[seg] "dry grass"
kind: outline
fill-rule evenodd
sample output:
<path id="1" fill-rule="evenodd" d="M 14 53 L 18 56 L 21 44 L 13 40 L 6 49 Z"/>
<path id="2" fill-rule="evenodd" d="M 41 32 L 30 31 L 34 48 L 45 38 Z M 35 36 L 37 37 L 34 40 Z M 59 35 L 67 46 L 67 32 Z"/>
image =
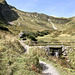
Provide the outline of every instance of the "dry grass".
<path id="1" fill-rule="evenodd" d="M 41 73 L 41 69 L 38 64 L 39 64 L 38 61 L 39 63 L 39 58 L 35 55 L 26 54 L 24 53 L 24 49 L 18 41 L 14 35 L 9 32 L 3 31 L 0 30 L 0 75 L 38 75 L 36 74 L 40 75 Z"/>
<path id="2" fill-rule="evenodd" d="M 72 75 L 74 75 L 75 73 L 75 69 L 69 69 L 68 66 L 63 62 L 67 60 L 66 59 L 62 60 L 59 59 L 55 57 L 49 56 L 48 53 L 45 52 L 45 50 L 38 48 L 33 47 L 33 48 L 30 49 L 30 51 L 31 55 L 33 51 L 38 54 L 38 55 L 40 59 L 41 60 L 51 64 L 58 70 L 61 75 L 69 75 L 67 74 Z M 71 64 L 72 64 L 71 67 L 75 65 L 73 64 L 72 63 L 73 63 L 75 62 L 71 62 Z M 72 58 L 70 59 L 72 60 L 73 59 L 74 61 L 74 57 Z M 74 55 L 72 53 L 71 57 Z M 68 64 L 70 65 L 70 63 Z M 69 58 L 70 58 L 70 57 L 69 56 Z"/>

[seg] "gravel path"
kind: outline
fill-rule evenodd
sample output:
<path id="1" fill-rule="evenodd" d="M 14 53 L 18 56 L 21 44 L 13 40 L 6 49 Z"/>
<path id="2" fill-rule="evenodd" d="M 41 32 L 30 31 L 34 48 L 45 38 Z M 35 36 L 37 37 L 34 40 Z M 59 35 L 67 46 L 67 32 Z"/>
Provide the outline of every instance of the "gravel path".
<path id="1" fill-rule="evenodd" d="M 46 63 L 42 61 L 40 61 L 40 66 L 43 68 L 42 75 L 60 75 L 56 69 L 52 66 L 51 65 Z"/>

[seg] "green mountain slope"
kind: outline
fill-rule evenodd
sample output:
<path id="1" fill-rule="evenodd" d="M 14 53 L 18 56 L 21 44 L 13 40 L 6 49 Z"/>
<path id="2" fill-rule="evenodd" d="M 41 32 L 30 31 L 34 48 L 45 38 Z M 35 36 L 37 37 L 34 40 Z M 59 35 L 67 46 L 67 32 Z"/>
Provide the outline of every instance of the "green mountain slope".
<path id="1" fill-rule="evenodd" d="M 6 1 L 4 0 L 0 0 L 0 21 L 6 22 L 7 24 L 11 24 L 9 25 L 8 26 L 9 30 L 10 30 L 15 33 L 15 32 L 18 33 L 24 30 L 38 31 L 39 30 L 47 30 L 54 29 L 52 30 L 56 29 L 60 31 L 60 30 L 63 31 L 64 29 L 64 32 L 69 33 L 71 32 L 68 32 L 69 29 L 70 31 L 70 27 L 72 29 L 73 27 L 73 32 L 72 33 L 74 33 L 75 32 L 73 26 L 74 28 L 74 23 L 75 25 L 74 20 L 75 17 L 69 18 L 61 18 L 49 16 L 44 14 L 36 13 L 37 12 L 33 13 L 25 12 L 19 10 L 12 6 L 8 5 Z"/>

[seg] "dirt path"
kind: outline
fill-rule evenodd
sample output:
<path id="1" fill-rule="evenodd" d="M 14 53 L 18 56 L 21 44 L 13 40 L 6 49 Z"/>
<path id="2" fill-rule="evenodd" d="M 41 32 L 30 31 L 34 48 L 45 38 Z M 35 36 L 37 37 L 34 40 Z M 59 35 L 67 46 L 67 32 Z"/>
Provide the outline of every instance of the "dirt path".
<path id="1" fill-rule="evenodd" d="M 27 52 L 29 55 L 29 49 L 30 47 L 23 42 L 25 41 L 19 40 L 20 44 L 24 47 L 26 53 Z"/>
<path id="2" fill-rule="evenodd" d="M 42 73 L 44 74 L 42 75 L 46 74 L 44 75 L 60 75 L 58 72 L 53 66 L 42 61 L 40 61 L 40 65 L 41 65 L 43 69 Z"/>

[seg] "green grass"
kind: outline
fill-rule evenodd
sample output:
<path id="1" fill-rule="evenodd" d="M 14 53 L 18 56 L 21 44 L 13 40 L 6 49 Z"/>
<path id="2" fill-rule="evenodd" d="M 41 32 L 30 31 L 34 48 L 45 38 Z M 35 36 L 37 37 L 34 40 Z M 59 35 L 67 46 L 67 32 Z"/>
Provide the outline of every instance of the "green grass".
<path id="1" fill-rule="evenodd" d="M 67 67 L 64 62 L 64 60 L 60 60 L 54 57 L 50 56 L 48 56 L 48 55 L 43 49 L 32 47 L 30 50 L 31 55 L 33 51 L 34 52 L 37 53 L 41 61 L 43 61 L 49 64 L 50 64 L 56 68 L 56 71 L 57 69 L 60 74 L 61 75 L 74 75 L 75 73 L 75 69 L 72 69 L 72 70 Z M 74 56 L 71 60 L 73 59 L 73 61 L 75 61 L 74 58 Z M 72 54 L 69 58 L 74 55 Z M 73 63 L 72 61 L 71 64 Z M 74 64 L 73 65 L 74 67 Z"/>
<path id="2" fill-rule="evenodd" d="M 37 64 L 39 64 L 38 61 L 39 63 L 39 59 L 36 55 L 30 54 L 32 55 L 24 53 L 24 49 L 18 41 L 14 35 L 7 31 L 0 30 L 0 75 L 38 75 L 36 74 L 41 75 L 41 67 Z"/>
<path id="3" fill-rule="evenodd" d="M 6 0 L 0 0 L 0 3 L 2 3 Z"/>
<path id="4" fill-rule="evenodd" d="M 71 36 L 67 34 L 61 34 L 56 37 L 57 36 L 54 37 L 53 33 L 52 35 L 50 34 L 51 35 L 46 35 L 42 37 L 38 37 L 38 39 L 37 37 L 38 41 L 46 41 L 44 42 L 53 41 L 66 42 L 74 42 L 75 40 L 75 36 Z"/>
<path id="5" fill-rule="evenodd" d="M 70 64 L 73 68 L 74 70 L 75 68 L 74 64 L 75 66 L 75 48 L 74 50 L 75 46 L 71 52 L 70 51 L 68 55 L 68 59 L 71 60 L 70 63 Z"/>
<path id="6" fill-rule="evenodd" d="M 55 66 L 57 70 L 58 69 L 61 74 L 61 70 L 62 71 L 62 75 L 65 74 L 63 75 L 68 75 L 66 74 L 70 73 L 70 75 L 75 75 L 73 73 L 75 72 L 73 71 L 72 71 L 69 69 L 62 66 L 61 67 L 61 63 L 57 62 L 59 63 L 56 63 L 56 59 L 54 58 L 46 57 L 46 52 L 45 54 L 42 50 L 33 48 L 31 49 L 30 50 L 30 54 L 28 55 L 29 54 L 24 54 L 24 50 L 22 46 L 20 44 L 16 39 L 16 37 L 9 32 L 7 31 L 0 30 L 0 42 L 1 40 L 0 45 L 0 63 L 1 61 L 0 66 L 1 68 L 0 73 L 6 75 L 11 75 L 9 74 L 18 75 L 22 75 L 26 74 L 29 75 L 27 74 L 34 75 L 38 75 L 36 74 L 40 75 L 41 73 L 41 69 L 37 68 L 34 66 L 33 65 L 34 62 L 36 65 L 36 61 L 33 61 L 35 56 L 32 55 L 35 53 L 36 53 L 40 59 L 41 60 L 49 62 L 47 63 L 52 63 L 53 66 L 54 64 L 54 68 Z M 73 68 L 75 68 L 74 65 L 75 65 L 74 60 L 75 62 L 74 58 L 75 58 L 74 54 L 75 52 L 74 50 L 68 54 L 68 58 L 72 61 L 70 63 Z M 47 35 L 45 36 L 50 36 L 48 35 Z M 74 38 L 73 36 L 72 38 Z"/>
<path id="7" fill-rule="evenodd" d="M 16 35 L 17 37 L 19 33 L 25 30 L 30 31 L 31 31 L 35 32 L 39 30 L 39 31 L 48 30 L 52 30 L 50 34 L 48 35 L 42 36 L 44 37 L 40 37 L 36 38 L 38 39 L 38 41 L 50 42 L 48 41 L 67 42 L 74 42 L 75 40 L 75 17 L 69 18 L 62 18 L 52 17 L 44 14 L 32 13 L 31 13 L 20 11 L 14 8 L 10 9 L 14 11 L 17 13 L 12 13 L 16 16 L 14 17 L 13 17 L 11 13 L 10 12 L 11 17 L 7 17 L 5 14 L 5 17 L 1 17 L 4 15 L 0 15 L 0 71 L 1 75 L 13 75 L 11 74 L 18 75 L 38 75 L 36 74 L 40 75 L 39 71 L 41 70 L 39 68 L 32 65 L 33 61 L 32 60 L 34 59 L 32 54 L 30 55 L 24 54 L 24 50 L 23 48 L 18 41 Z M 74 64 L 75 66 L 75 53 L 74 48 L 71 53 L 70 51 L 67 57 L 71 60 L 70 64 L 75 70 Z M 61 68 L 63 67 L 59 64 L 54 62 L 55 61 L 53 61 L 56 67 L 57 64 L 61 72 L 62 70 L 62 75 L 66 75 L 70 73 L 70 75 L 74 75 L 69 69 Z M 45 57 L 45 53 L 39 51 L 39 54 L 38 54 L 41 60 L 47 61 L 48 59 L 49 58 Z M 55 25 L 58 29 L 58 31 L 55 31 L 52 26 L 48 21 L 49 17 L 51 20 Z M 3 18 L 5 18 L 9 20 L 13 20 L 12 22 L 15 24 L 9 25 L 7 24 Z M 75 43 L 73 43 L 69 44 L 73 47 L 75 46 Z M 3 1 L 5 0 L 0 0 L 0 3 L 4 4 Z M 32 69 L 32 67 L 34 68 L 36 69 Z M 16 17 L 17 17 L 16 19 L 14 18 Z M 4 13 L 7 14 L 9 13 Z M 41 45 L 43 45 L 42 43 Z M 31 66 L 30 64 L 31 62 Z M 14 34 L 11 34 L 12 33 Z M 43 59 L 44 58 L 46 59 Z M 36 65 L 36 62 L 35 63 Z"/>

